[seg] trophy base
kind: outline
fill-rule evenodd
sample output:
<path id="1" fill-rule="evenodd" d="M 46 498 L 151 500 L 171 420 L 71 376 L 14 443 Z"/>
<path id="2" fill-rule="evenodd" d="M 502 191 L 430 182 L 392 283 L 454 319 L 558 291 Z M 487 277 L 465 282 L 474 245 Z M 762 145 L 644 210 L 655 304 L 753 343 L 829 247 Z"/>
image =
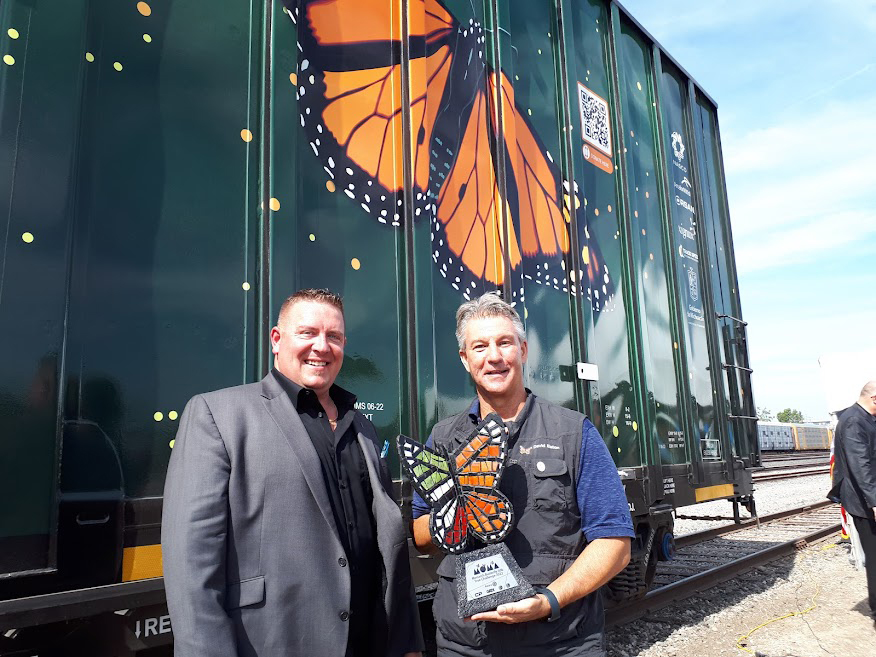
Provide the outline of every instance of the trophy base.
<path id="1" fill-rule="evenodd" d="M 518 601 L 536 594 L 534 589 L 524 577 L 522 571 L 505 544 L 497 543 L 469 552 L 456 555 L 456 581 L 459 618 L 467 618 L 477 613 L 493 610 L 501 604 Z"/>

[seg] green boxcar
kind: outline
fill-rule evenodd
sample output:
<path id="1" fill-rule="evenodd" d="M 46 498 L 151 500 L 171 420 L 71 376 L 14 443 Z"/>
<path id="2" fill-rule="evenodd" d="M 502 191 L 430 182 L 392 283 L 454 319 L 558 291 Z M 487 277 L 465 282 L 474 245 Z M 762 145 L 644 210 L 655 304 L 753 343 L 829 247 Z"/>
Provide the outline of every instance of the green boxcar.
<path id="1" fill-rule="evenodd" d="M 524 3 L 472 0 L 297 0 L 160 2 L 156 0 L 5 0 L 0 7 L 0 164 L 0 362 L 0 626 L 11 649 L 42 649 L 75 628 L 92 654 L 119 654 L 171 641 L 163 600 L 159 538 L 164 476 L 182 408 L 195 393 L 258 380 L 271 366 L 266 337 L 283 298 L 300 287 L 327 287 L 344 294 L 349 342 L 341 379 L 386 441 L 403 432 L 424 441 L 435 421 L 465 408 L 475 392 L 457 357 L 453 313 L 461 300 L 500 289 L 525 319 L 529 349 L 526 385 L 542 397 L 587 413 L 599 429 L 624 481 L 638 536 L 631 564 L 608 588 L 615 600 L 641 595 L 672 546 L 672 508 L 721 497 L 753 506 L 750 468 L 760 464 L 745 332 L 738 291 L 715 103 L 618 3 L 605 0 L 540 0 Z M 417 579 L 427 592 L 433 560 L 412 557 Z M 410 490 L 399 481 L 399 502 L 406 508 Z"/>

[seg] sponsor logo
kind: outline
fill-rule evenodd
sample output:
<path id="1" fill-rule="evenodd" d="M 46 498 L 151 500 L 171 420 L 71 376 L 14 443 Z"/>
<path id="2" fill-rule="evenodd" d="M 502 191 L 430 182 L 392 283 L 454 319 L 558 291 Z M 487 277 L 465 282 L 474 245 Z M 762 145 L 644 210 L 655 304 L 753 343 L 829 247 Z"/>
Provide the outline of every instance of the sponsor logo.
<path id="1" fill-rule="evenodd" d="M 671 137 L 671 144 L 674 155 L 676 159 L 680 161 L 684 159 L 685 151 L 685 146 L 684 146 L 681 134 L 678 132 L 672 132 Z"/>

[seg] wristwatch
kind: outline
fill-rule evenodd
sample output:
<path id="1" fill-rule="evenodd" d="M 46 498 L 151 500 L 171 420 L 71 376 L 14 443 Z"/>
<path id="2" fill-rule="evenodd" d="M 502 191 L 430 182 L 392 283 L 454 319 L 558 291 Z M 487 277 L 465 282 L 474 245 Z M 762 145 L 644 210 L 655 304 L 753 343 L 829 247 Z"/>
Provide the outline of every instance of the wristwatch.
<path id="1" fill-rule="evenodd" d="M 534 587 L 535 593 L 544 595 L 550 604 L 551 614 L 546 618 L 547 622 L 554 622 L 560 618 L 561 609 L 557 598 L 551 590 L 545 587 Z"/>

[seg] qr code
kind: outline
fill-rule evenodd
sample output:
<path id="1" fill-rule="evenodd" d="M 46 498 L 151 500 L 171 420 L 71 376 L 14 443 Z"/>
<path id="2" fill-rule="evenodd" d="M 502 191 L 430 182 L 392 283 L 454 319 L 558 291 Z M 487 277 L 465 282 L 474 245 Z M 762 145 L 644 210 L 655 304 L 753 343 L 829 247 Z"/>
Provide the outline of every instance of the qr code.
<path id="1" fill-rule="evenodd" d="M 612 156 L 611 134 L 608 105 L 606 101 L 579 82 L 578 86 L 580 113 L 583 139 L 609 156 Z"/>

